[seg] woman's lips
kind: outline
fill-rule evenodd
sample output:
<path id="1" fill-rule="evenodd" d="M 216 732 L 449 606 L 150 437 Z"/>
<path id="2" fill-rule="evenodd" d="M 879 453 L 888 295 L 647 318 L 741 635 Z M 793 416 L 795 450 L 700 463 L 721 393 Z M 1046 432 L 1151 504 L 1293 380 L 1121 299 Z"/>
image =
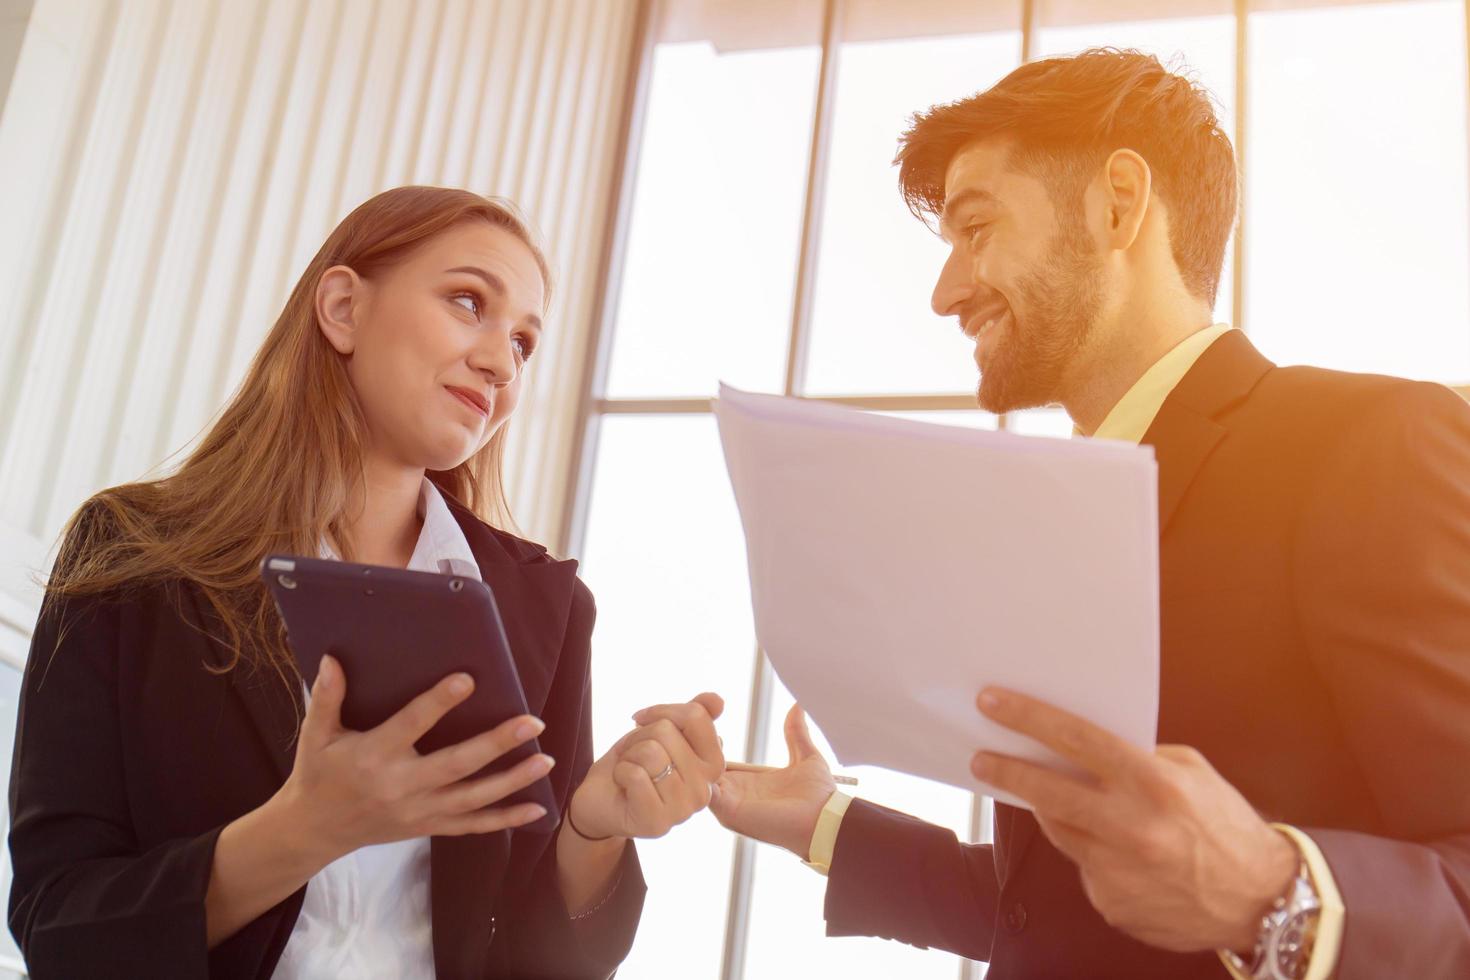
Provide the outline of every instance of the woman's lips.
<path id="1" fill-rule="evenodd" d="M 489 403 L 479 394 L 468 389 L 455 386 L 446 386 L 447 390 L 459 400 L 481 416 L 489 418 Z"/>

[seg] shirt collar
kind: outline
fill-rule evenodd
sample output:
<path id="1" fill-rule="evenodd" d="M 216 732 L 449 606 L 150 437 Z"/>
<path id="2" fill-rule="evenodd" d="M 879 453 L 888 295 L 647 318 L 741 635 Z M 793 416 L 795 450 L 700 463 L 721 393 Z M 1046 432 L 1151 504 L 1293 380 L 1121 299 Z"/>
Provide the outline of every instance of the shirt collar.
<path id="1" fill-rule="evenodd" d="M 426 475 L 420 489 L 418 512 L 423 521 L 421 533 L 408 565 L 409 570 L 436 572 L 481 580 L 479 567 L 462 529 L 447 505 L 439 490 Z"/>
<path id="2" fill-rule="evenodd" d="M 1198 331 L 1183 340 L 1151 366 L 1123 396 L 1107 415 L 1092 437 L 1123 441 L 1136 444 L 1141 442 L 1168 396 L 1190 370 L 1201 355 L 1217 340 L 1233 328 L 1228 324 L 1220 323 Z M 1074 428 L 1074 436 L 1083 434 Z"/>
<path id="3" fill-rule="evenodd" d="M 407 570 L 432 572 L 482 580 L 480 569 L 463 531 L 438 489 L 426 475 L 422 480 L 417 507 L 417 515 L 422 521 L 421 531 L 407 566 Z M 340 560 L 335 548 L 324 538 L 321 544 L 321 555 L 326 558 Z"/>

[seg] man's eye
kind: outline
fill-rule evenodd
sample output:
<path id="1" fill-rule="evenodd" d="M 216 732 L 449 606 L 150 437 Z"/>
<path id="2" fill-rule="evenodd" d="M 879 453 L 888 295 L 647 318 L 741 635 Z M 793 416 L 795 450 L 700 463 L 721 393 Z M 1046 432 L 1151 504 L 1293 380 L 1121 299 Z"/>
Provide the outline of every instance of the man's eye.
<path id="1" fill-rule="evenodd" d="M 967 226 L 966 231 L 967 239 L 973 247 L 976 244 L 983 232 L 987 229 L 988 225 L 983 223 Z"/>
<path id="2" fill-rule="evenodd" d="M 466 310 L 470 312 L 478 319 L 481 311 L 479 302 L 477 298 L 471 294 L 463 293 L 451 297 L 452 301 L 460 303 Z"/>

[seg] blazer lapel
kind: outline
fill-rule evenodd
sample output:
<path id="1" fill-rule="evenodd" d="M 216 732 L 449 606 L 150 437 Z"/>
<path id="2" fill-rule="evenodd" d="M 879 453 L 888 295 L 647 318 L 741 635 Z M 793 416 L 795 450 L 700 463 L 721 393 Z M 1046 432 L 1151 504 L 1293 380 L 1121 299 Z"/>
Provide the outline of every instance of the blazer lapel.
<path id="1" fill-rule="evenodd" d="M 578 563 L 574 560 L 555 560 L 538 548 L 520 542 L 526 553 L 514 555 L 477 517 L 446 495 L 478 562 L 483 579 L 495 598 L 530 712 L 537 715 L 544 708 L 561 651 L 575 586 Z"/>
<path id="2" fill-rule="evenodd" d="M 258 738 L 280 780 L 285 782 L 294 764 L 295 741 L 305 709 L 304 695 L 299 685 L 288 686 L 269 668 L 243 661 L 228 671 L 230 686 L 243 703 Z M 219 669 L 229 663 L 229 652 L 214 638 L 226 634 L 210 603 L 191 585 L 185 585 L 188 604 L 199 627 L 196 633 L 202 638 L 206 661 Z"/>
<path id="3" fill-rule="evenodd" d="M 1142 442 L 1154 447 L 1158 468 L 1159 533 L 1162 538 L 1197 473 L 1228 431 L 1216 418 L 1243 400 L 1274 365 L 1255 348 L 1240 330 L 1231 330 L 1210 345 L 1165 400 Z M 1002 883 L 1016 871 L 1040 826 L 1029 811 L 997 806 L 997 832 L 1007 837 L 1003 847 L 1005 868 Z M 1002 821 L 1001 810 L 1012 811 Z"/>
<path id="4" fill-rule="evenodd" d="M 1243 333 L 1235 329 L 1222 336 L 1205 351 L 1164 402 L 1142 442 L 1154 447 L 1159 471 L 1159 533 L 1163 536 L 1195 476 L 1228 431 L 1216 419 L 1248 396 L 1258 382 L 1274 365 L 1256 350 Z"/>

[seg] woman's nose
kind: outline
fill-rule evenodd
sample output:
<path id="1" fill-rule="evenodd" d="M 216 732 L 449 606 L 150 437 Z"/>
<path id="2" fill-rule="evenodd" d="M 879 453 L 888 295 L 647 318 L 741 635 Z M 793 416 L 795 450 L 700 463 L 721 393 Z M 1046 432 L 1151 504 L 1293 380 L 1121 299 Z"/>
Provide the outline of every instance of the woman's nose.
<path id="1" fill-rule="evenodd" d="M 519 369 L 519 363 L 515 353 L 509 326 L 497 326 L 483 331 L 479 342 L 471 353 L 470 363 L 472 367 L 486 375 L 495 386 L 505 386 L 514 381 Z"/>

